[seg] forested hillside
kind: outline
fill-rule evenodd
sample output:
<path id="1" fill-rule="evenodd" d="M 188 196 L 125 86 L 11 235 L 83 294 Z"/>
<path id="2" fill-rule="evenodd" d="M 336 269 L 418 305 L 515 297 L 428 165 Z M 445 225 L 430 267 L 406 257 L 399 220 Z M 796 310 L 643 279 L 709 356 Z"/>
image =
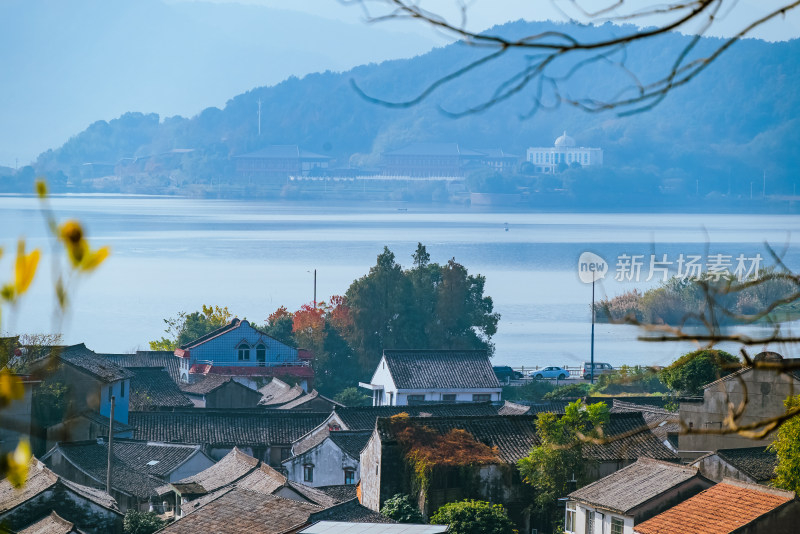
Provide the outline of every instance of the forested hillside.
<path id="1" fill-rule="evenodd" d="M 564 105 L 523 118 L 533 106 L 533 87 L 486 111 L 454 119 L 440 111 L 460 111 L 488 99 L 500 81 L 508 78 L 527 62 L 524 53 L 508 54 L 439 89 L 430 98 L 411 108 L 393 109 L 367 102 L 352 88 L 355 83 L 369 95 L 388 100 L 410 99 L 428 84 L 487 52 L 457 43 L 414 58 L 367 65 L 342 73 L 325 72 L 286 80 L 274 86 L 257 88 L 232 98 L 223 109 L 207 108 L 191 118 L 128 114 L 110 122 L 98 121 L 59 147 L 39 156 L 34 171 L 77 177 L 81 164 L 88 162 L 116 163 L 120 158 L 153 155 L 175 149 L 196 149 L 185 157 L 184 166 L 196 181 L 210 180 L 233 173 L 230 158 L 272 144 L 298 144 L 304 149 L 334 157 L 336 165 L 375 166 L 381 152 L 418 141 L 457 142 L 466 147 L 499 147 L 522 156 L 528 146 L 549 146 L 565 129 L 582 146 L 596 146 L 605 149 L 605 167 L 599 171 L 571 170 L 561 176 L 565 187 L 578 181 L 589 187 L 600 187 L 599 198 L 619 199 L 618 192 L 641 196 L 672 195 L 677 202 L 684 197 L 749 199 L 752 187 L 760 196 L 765 173 L 769 195 L 793 194 L 800 159 L 798 113 L 800 109 L 800 42 L 769 43 L 752 39 L 739 42 L 687 86 L 678 88 L 654 109 L 622 118 L 612 111 L 590 114 Z M 691 38 L 673 34 L 645 41 L 627 51 L 627 64 L 644 83 L 664 75 L 665 65 Z M 561 85 L 564 94 L 603 97 L 626 85 L 617 71 L 599 63 L 580 71 Z M 517 21 L 491 30 L 505 34 L 531 34 L 554 28 L 555 24 Z M 557 29 L 574 33 L 612 33 L 616 27 L 570 27 L 559 24 Z M 257 100 L 262 100 L 262 135 L 257 134 Z M 705 37 L 698 47 L 698 54 L 719 42 Z M 575 187 L 572 196 L 583 196 L 585 188 Z M 560 65 L 562 73 L 571 65 Z"/>

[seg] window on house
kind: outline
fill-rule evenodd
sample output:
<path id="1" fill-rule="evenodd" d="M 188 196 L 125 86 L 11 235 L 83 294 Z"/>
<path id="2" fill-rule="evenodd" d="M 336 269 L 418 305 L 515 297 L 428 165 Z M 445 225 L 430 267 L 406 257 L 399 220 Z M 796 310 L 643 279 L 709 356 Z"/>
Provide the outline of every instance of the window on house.
<path id="1" fill-rule="evenodd" d="M 394 392 L 390 392 L 389 395 L 389 400 L 388 404 L 390 405 L 394 405 Z"/>
<path id="2" fill-rule="evenodd" d="M 473 394 L 473 402 L 487 402 L 491 400 L 491 394 Z"/>
<path id="3" fill-rule="evenodd" d="M 594 534 L 594 525 L 595 511 L 586 511 L 585 528 L 585 534 Z"/>
<path id="4" fill-rule="evenodd" d="M 456 400 L 456 394 L 443 394 L 442 396 L 442 400 L 443 402 L 454 403 Z"/>
<path id="5" fill-rule="evenodd" d="M 309 464 L 305 465 L 304 466 L 304 482 L 313 482 L 313 476 L 314 466 Z"/>
<path id="6" fill-rule="evenodd" d="M 266 360 L 266 348 L 263 344 L 259 344 L 256 348 L 256 353 L 257 361 L 260 363 L 264 363 Z"/>
<path id="7" fill-rule="evenodd" d="M 285 447 L 280 449 L 280 455 L 281 461 L 285 460 L 291 456 L 291 449 Z"/>
<path id="8" fill-rule="evenodd" d="M 564 532 L 575 532 L 576 526 L 576 503 L 573 501 L 567 503 L 566 507 L 565 524 Z"/>
<path id="9" fill-rule="evenodd" d="M 345 469 L 344 472 L 344 484 L 347 485 L 351 485 L 355 484 L 355 471 L 351 469 Z"/>
<path id="10" fill-rule="evenodd" d="M 241 361 L 250 360 L 250 346 L 245 343 L 243 343 L 238 346 L 238 360 Z"/>
<path id="11" fill-rule="evenodd" d="M 125 397 L 125 383 L 123 380 L 120 385 L 121 387 L 120 397 L 123 398 Z"/>
<path id="12" fill-rule="evenodd" d="M 108 397 L 110 403 L 111 398 L 113 395 L 113 386 L 109 386 L 108 389 Z"/>
<path id="13" fill-rule="evenodd" d="M 611 534 L 623 534 L 624 522 L 622 518 L 612 517 L 611 524 Z"/>
<path id="14" fill-rule="evenodd" d="M 408 395 L 407 399 L 409 405 L 423 403 L 425 399 L 425 398 L 424 394 L 420 395 Z"/>

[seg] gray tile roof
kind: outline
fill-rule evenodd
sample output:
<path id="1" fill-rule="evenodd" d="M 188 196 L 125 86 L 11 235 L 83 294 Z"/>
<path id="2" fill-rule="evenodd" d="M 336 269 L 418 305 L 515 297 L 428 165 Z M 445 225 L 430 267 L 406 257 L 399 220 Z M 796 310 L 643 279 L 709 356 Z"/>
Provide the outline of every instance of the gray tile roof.
<path id="1" fill-rule="evenodd" d="M 527 455 L 532 447 L 540 444 L 535 425 L 536 416 L 528 415 L 518 416 L 496 415 L 478 417 L 474 416 L 418 419 L 412 417 L 411 421 L 431 428 L 442 434 L 454 429 L 462 429 L 468 432 L 477 440 L 487 445 L 498 448 L 498 456 L 505 463 L 515 463 Z M 605 428 L 606 444 L 584 444 L 584 457 L 599 461 L 635 460 L 642 456 L 665 460 L 675 461 L 679 458 L 668 449 L 651 433 L 640 413 L 629 414 L 611 414 L 609 422 Z M 382 418 L 377 421 L 377 427 L 383 439 L 393 440 L 393 435 L 389 419 Z"/>
<path id="2" fill-rule="evenodd" d="M 389 417 L 401 413 L 406 413 L 412 417 L 453 417 L 474 415 L 479 416 L 497 415 L 500 408 L 489 403 L 471 403 L 445 404 L 430 404 L 407 406 L 395 406 L 337 407 L 335 412 L 345 426 L 347 430 L 372 430 L 375 426 L 375 422 L 378 417 Z"/>
<path id="3" fill-rule="evenodd" d="M 255 458 L 246 454 L 234 447 L 229 453 L 212 466 L 196 474 L 172 483 L 182 492 L 197 494 L 211 493 L 225 486 L 231 485 L 257 469 L 259 461 Z M 163 493 L 162 489 L 159 489 L 159 494 Z"/>
<path id="4" fill-rule="evenodd" d="M 396 524 L 395 521 L 383 515 L 369 509 L 360 504 L 355 497 L 347 501 L 318 512 L 312 513 L 309 518 L 309 522 L 314 523 L 324 520 L 357 523 L 370 523 L 391 524 Z"/>
<path id="5" fill-rule="evenodd" d="M 184 495 L 191 494 L 199 495 L 214 492 L 227 487 L 267 494 L 274 494 L 281 490 L 289 489 L 302 498 L 323 507 L 332 506 L 341 501 L 318 489 L 288 480 L 286 476 L 260 461 L 238 450 L 234 449 L 216 464 L 196 475 L 171 483 L 174 487 Z M 169 490 L 165 487 L 159 489 L 159 494 L 163 494 Z M 203 502 L 193 504 L 193 509 L 202 506 Z"/>
<path id="6" fill-rule="evenodd" d="M 721 449 L 715 452 L 719 457 L 758 483 L 764 483 L 776 478 L 775 469 L 777 465 L 777 457 L 776 453 L 769 450 L 765 447 L 747 447 L 749 448 L 731 449 Z"/>
<path id="7" fill-rule="evenodd" d="M 262 395 L 262 399 L 258 405 L 271 406 L 276 406 L 285 404 L 305 394 L 303 390 L 299 385 L 291 386 L 275 377 L 270 382 L 258 390 Z"/>
<path id="8" fill-rule="evenodd" d="M 318 486 L 315 488 L 329 495 L 338 501 L 343 503 L 357 498 L 357 489 L 355 485 L 334 485 L 330 486 Z"/>
<path id="9" fill-rule="evenodd" d="M 323 520 L 313 524 L 298 532 L 301 534 L 442 534 L 448 532 L 448 525 L 414 524 L 398 524 L 387 525 L 386 523 L 334 521 Z"/>
<path id="10" fill-rule="evenodd" d="M 140 368 L 164 368 L 174 382 L 178 383 L 180 381 L 179 360 L 172 351 L 136 351 L 136 354 L 99 354 L 115 364 L 122 367 L 129 368 L 133 367 Z"/>
<path id="11" fill-rule="evenodd" d="M 121 439 L 114 439 L 112 469 L 112 486 L 119 491 L 141 498 L 146 498 L 157 494 L 156 489 L 167 481 L 170 474 L 182 464 L 196 454 L 202 454 L 199 446 L 158 443 Z M 92 478 L 99 484 L 105 484 L 108 458 L 108 442 L 99 443 L 95 440 L 69 443 L 59 443 L 43 457 L 43 462 L 48 463 L 51 456 L 58 452 L 73 465 Z M 147 462 L 156 462 L 151 466 Z"/>
<path id="12" fill-rule="evenodd" d="M 352 458 L 359 460 L 361 452 L 366 445 L 371 435 L 371 431 L 331 431 L 328 436 L 331 441 L 335 444 L 344 452 Z"/>
<path id="13" fill-rule="evenodd" d="M 62 518 L 54 510 L 49 515 L 34 523 L 20 531 L 19 534 L 83 534 L 83 532 L 75 527 L 74 524 Z"/>
<path id="14" fill-rule="evenodd" d="M 19 534 L 83 534 L 83 532 L 75 527 L 74 524 L 62 518 L 54 510 L 49 515 L 19 531 Z"/>
<path id="15" fill-rule="evenodd" d="M 626 413 L 637 412 L 641 413 L 646 422 L 655 436 L 663 442 L 673 437 L 681 431 L 679 413 L 676 411 L 671 411 L 652 405 L 637 404 L 614 398 L 610 413 Z"/>
<path id="16" fill-rule="evenodd" d="M 523 415 L 527 414 L 530 410 L 530 406 L 528 406 L 505 400 L 504 404 L 503 404 L 498 411 L 498 415 Z"/>
<path id="17" fill-rule="evenodd" d="M 644 503 L 695 477 L 700 476 L 697 468 L 645 458 L 641 458 L 634 463 L 586 486 L 571 493 L 569 497 L 578 501 L 617 512 L 626 515 L 632 515 L 632 510 Z"/>
<path id="18" fill-rule="evenodd" d="M 289 444 L 320 424 L 329 414 L 323 413 L 288 411 L 239 410 L 177 410 L 169 412 L 130 412 L 128 421 L 134 428 L 133 437 L 137 439 L 179 443 L 206 444 L 216 446 L 269 446 L 277 444 Z"/>
<path id="19" fill-rule="evenodd" d="M 194 406 L 191 400 L 182 394 L 178 386 L 170 377 L 165 369 L 152 367 L 136 368 L 128 368 L 133 374 L 130 384 L 129 410 L 140 411 L 163 408 L 190 407 Z"/>
<path id="20" fill-rule="evenodd" d="M 64 347 L 60 353 L 57 353 L 61 361 L 80 369 L 105 383 L 111 383 L 132 377 L 132 373 L 126 369 L 117 365 L 106 358 L 93 352 L 82 343 L 81 344 Z"/>
<path id="21" fill-rule="evenodd" d="M 285 404 L 281 405 L 278 409 L 284 410 L 303 409 L 306 404 L 316 399 L 320 399 L 329 403 L 331 407 L 335 406 L 342 407 L 342 404 L 321 395 L 315 389 L 308 393 L 307 393 Z"/>
<path id="22" fill-rule="evenodd" d="M 251 532 L 262 534 L 279 534 L 306 524 L 310 515 L 321 510 L 320 506 L 237 488 L 221 491 L 219 496 L 161 530 L 165 534 L 195 534 L 209 532 L 221 534 Z"/>
<path id="23" fill-rule="evenodd" d="M 0 514 L 11 510 L 55 486 L 60 484 L 66 489 L 102 507 L 119 513 L 116 501 L 108 494 L 99 490 L 71 482 L 59 476 L 46 467 L 40 460 L 32 457 L 25 485 L 20 489 L 14 488 L 7 479 L 0 480 Z"/>
<path id="24" fill-rule="evenodd" d="M 186 393 L 198 395 L 205 395 L 214 391 L 232 380 L 232 376 L 213 374 L 209 374 L 204 376 L 194 376 L 194 382 L 190 384 L 179 384 L 180 390 Z"/>
<path id="25" fill-rule="evenodd" d="M 399 389 L 443 389 L 500 388 L 499 382 L 492 368 L 487 351 L 483 350 L 384 350 L 383 354 L 395 385 Z"/>

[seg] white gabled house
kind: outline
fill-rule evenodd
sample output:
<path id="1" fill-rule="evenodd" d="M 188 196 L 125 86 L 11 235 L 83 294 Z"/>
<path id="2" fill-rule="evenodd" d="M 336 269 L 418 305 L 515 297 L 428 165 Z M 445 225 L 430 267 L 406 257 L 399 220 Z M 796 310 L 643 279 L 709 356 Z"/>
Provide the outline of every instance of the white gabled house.
<path id="1" fill-rule="evenodd" d="M 371 390 L 374 406 L 391 405 L 398 406 L 440 402 L 447 403 L 501 401 L 501 387 L 490 363 L 488 352 L 484 350 L 384 350 L 370 383 L 359 383 L 361 387 Z"/>
<path id="2" fill-rule="evenodd" d="M 596 534 L 600 533 L 623 534 L 633 534 L 636 525 L 711 487 L 714 483 L 701 475 L 698 468 L 642 457 L 634 463 L 571 493 L 566 504 L 564 532 L 571 534 Z"/>

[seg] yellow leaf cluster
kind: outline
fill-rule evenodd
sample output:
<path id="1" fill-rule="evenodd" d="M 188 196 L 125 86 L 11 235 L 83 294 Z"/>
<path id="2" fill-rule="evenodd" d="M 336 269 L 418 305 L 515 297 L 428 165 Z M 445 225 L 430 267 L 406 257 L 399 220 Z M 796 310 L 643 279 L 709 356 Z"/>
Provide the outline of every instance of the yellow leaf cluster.
<path id="1" fill-rule="evenodd" d="M 105 246 L 95 250 L 91 249 L 88 242 L 85 237 L 85 233 L 80 223 L 74 220 L 69 220 L 62 224 L 58 229 L 58 237 L 64 245 L 67 251 L 67 254 L 73 267 L 81 271 L 91 271 L 98 267 L 108 256 L 110 252 L 109 247 Z"/>
<path id="2" fill-rule="evenodd" d="M 27 440 L 21 440 L 14 451 L 7 454 L 0 463 L 4 464 L 3 466 L 6 477 L 14 487 L 19 488 L 23 486 L 26 481 L 32 455 L 30 445 Z"/>

